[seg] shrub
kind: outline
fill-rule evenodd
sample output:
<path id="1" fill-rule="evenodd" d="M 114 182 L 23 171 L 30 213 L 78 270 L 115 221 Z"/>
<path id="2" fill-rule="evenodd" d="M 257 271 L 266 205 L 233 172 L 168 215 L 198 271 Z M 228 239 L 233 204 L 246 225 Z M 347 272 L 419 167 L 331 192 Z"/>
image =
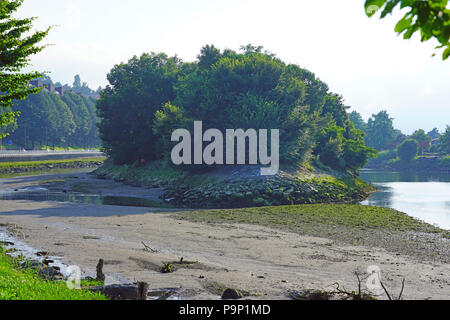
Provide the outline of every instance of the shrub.
<path id="1" fill-rule="evenodd" d="M 402 161 L 409 162 L 417 156 L 419 148 L 419 145 L 417 141 L 412 139 L 407 139 L 399 145 L 398 150 L 398 155 Z"/>

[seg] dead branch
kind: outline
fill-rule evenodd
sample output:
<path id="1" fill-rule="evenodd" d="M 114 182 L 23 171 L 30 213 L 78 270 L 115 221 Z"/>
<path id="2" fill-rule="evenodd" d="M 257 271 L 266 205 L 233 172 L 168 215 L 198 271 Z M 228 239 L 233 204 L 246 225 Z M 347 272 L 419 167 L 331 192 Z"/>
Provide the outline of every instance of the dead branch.
<path id="1" fill-rule="evenodd" d="M 152 248 L 147 245 L 142 241 L 143 242 L 141 242 L 144 247 L 144 250 L 148 252 L 156 253 L 159 251 L 157 250 Z"/>

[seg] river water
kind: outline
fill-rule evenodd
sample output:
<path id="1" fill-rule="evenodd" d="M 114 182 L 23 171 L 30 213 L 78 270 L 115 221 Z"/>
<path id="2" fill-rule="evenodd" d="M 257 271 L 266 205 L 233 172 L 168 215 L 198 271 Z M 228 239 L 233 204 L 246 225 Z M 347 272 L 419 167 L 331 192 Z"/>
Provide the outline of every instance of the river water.
<path id="1" fill-rule="evenodd" d="M 407 172 L 394 172 L 371 170 L 361 170 L 361 178 L 377 187 L 379 191 L 373 194 L 369 199 L 362 202 L 363 205 L 369 205 L 393 208 L 406 213 L 411 216 L 437 226 L 443 229 L 450 230 L 450 174 L 422 174 Z"/>

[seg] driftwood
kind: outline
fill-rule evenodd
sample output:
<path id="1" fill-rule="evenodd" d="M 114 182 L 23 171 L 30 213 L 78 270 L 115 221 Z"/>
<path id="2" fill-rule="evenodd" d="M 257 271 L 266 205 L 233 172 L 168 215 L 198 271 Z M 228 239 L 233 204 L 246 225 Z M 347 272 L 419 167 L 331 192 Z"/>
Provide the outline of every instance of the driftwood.
<path id="1" fill-rule="evenodd" d="M 147 245 L 142 241 L 143 242 L 141 242 L 144 247 L 144 251 L 150 252 L 152 253 L 156 253 L 159 251 L 155 249 L 154 249 Z"/>
<path id="2" fill-rule="evenodd" d="M 148 284 L 144 282 L 138 282 L 135 284 L 118 284 L 103 286 L 98 286 L 87 288 L 93 292 L 98 292 L 104 295 L 112 300 L 147 300 Z"/>
<path id="3" fill-rule="evenodd" d="M 99 292 L 107 297 L 112 300 L 147 300 L 148 288 L 148 284 L 145 282 L 138 282 L 133 284 L 118 284 L 98 286 L 92 286 L 87 289 L 93 292 Z M 95 280 L 105 281 L 105 276 L 103 272 L 104 260 L 100 258 L 96 268 L 97 275 Z"/>
<path id="4" fill-rule="evenodd" d="M 99 259 L 99 261 L 96 267 L 96 280 L 103 281 L 104 283 L 105 279 L 105 275 L 103 273 L 103 269 L 104 261 L 103 259 Z"/>

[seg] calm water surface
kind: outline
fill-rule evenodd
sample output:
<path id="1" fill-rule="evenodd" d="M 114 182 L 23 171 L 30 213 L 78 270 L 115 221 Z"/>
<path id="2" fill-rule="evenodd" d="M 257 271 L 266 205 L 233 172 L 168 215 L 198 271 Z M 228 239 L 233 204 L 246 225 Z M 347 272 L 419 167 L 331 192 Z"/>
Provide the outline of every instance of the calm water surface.
<path id="1" fill-rule="evenodd" d="M 373 194 L 369 199 L 362 202 L 365 205 L 371 205 L 392 208 L 406 213 L 409 215 L 444 229 L 450 230 L 450 174 L 431 174 L 403 173 L 371 170 L 361 170 L 361 178 L 377 187 L 379 191 Z"/>

